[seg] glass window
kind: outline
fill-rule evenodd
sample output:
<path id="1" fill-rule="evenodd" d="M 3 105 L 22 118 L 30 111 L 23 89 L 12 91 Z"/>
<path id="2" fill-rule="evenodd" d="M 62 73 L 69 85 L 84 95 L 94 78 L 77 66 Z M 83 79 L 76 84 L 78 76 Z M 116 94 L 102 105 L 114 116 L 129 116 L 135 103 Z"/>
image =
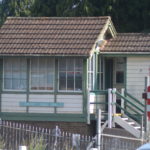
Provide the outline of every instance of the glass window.
<path id="1" fill-rule="evenodd" d="M 40 57 L 36 58 L 32 58 L 31 61 L 31 78 L 30 76 L 31 80 L 31 90 L 53 90 L 54 88 L 54 59 L 47 58 L 43 57 Z"/>
<path id="2" fill-rule="evenodd" d="M 89 58 L 88 63 L 88 84 L 89 90 L 93 90 L 94 88 L 94 73 L 95 69 L 94 71 L 95 63 L 95 55 L 92 56 L 94 57 Z"/>
<path id="3" fill-rule="evenodd" d="M 103 90 L 104 88 L 104 58 L 100 56 L 98 58 L 98 88 L 99 90 Z"/>
<path id="4" fill-rule="evenodd" d="M 19 57 L 11 57 L 9 58 L 4 58 L 4 89 L 11 90 L 24 90 L 26 89 L 26 85 L 27 75 L 26 76 L 27 68 L 27 62 L 25 58 Z"/>
<path id="5" fill-rule="evenodd" d="M 81 91 L 82 89 L 82 77 L 83 63 L 82 59 L 69 59 L 61 58 L 63 59 L 59 59 L 59 90 L 68 91 Z"/>

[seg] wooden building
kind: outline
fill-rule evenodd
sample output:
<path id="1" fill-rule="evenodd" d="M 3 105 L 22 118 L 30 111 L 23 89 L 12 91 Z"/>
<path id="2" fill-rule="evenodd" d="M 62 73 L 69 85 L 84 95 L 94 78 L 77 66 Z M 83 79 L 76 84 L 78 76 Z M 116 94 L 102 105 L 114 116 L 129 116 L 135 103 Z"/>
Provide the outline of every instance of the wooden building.
<path id="1" fill-rule="evenodd" d="M 91 102 L 96 102 L 95 98 L 89 97 L 89 91 L 103 91 L 109 88 L 116 88 L 120 91 L 123 87 L 132 95 L 142 102 L 142 94 L 145 84 L 144 80 L 146 76 L 150 75 L 150 34 L 142 33 L 117 33 L 110 17 L 104 17 L 27 17 L 8 17 L 4 24 L 0 29 L 0 117 L 5 120 L 30 121 L 34 122 L 39 121 L 59 122 L 60 124 L 64 122 L 73 123 L 79 123 L 86 125 L 88 121 L 90 113 L 94 113 L 95 106 L 89 103 Z M 100 96 L 98 102 L 106 102 L 106 96 Z M 102 109 L 106 109 L 104 107 L 99 105 Z"/>

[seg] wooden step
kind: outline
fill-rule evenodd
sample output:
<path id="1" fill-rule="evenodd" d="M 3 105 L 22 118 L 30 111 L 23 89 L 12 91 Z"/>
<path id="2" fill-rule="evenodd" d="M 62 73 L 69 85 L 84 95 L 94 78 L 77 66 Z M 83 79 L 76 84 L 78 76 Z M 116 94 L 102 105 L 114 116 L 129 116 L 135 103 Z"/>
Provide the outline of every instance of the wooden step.
<path id="1" fill-rule="evenodd" d="M 122 118 L 122 120 L 126 121 L 127 120 L 129 119 L 127 118 Z"/>
<path id="2" fill-rule="evenodd" d="M 132 122 L 126 122 L 130 125 L 134 125 L 136 123 Z"/>

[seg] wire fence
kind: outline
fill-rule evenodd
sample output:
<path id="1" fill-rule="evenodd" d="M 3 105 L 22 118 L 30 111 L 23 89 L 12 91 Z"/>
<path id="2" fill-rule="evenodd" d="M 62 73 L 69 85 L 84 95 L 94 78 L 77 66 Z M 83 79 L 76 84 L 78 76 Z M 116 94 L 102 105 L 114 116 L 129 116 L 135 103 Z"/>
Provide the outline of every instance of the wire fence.
<path id="1" fill-rule="evenodd" d="M 78 150 L 78 149 L 82 150 L 86 150 L 86 148 L 88 144 L 91 140 L 92 139 L 90 136 L 86 136 L 82 135 L 69 133 L 65 132 L 61 132 L 61 131 L 56 125 L 56 128 L 51 130 L 52 129 L 38 127 L 29 125 L 27 124 L 18 123 L 6 121 L 2 121 L 0 128 L 1 143 L 3 144 L 2 148 L 9 150 L 18 150 L 19 146 L 22 145 L 30 146 L 32 142 L 33 143 L 35 143 L 32 145 L 35 145 L 39 143 L 40 141 L 38 140 L 42 140 L 42 145 L 45 145 L 45 150 Z"/>
<path id="2" fill-rule="evenodd" d="M 53 129 L 43 128 L 26 124 L 19 123 L 8 121 L 2 121 L 0 125 L 0 149 L 11 150 L 18 150 L 19 146 L 24 145 L 29 147 L 32 143 L 33 146 L 38 144 L 38 143 L 42 142 L 42 145 L 46 145 L 44 146 L 46 147 L 41 150 L 87 150 L 88 145 L 90 144 L 93 138 L 90 136 L 69 133 L 67 132 L 62 132 L 58 127 L 57 125 L 55 129 Z M 135 150 L 143 144 L 146 143 L 140 139 L 132 138 L 128 137 L 118 136 L 106 134 L 101 134 L 101 150 Z M 93 147 L 97 147 L 96 144 L 96 140 L 94 140 L 94 144 Z"/>
<path id="3" fill-rule="evenodd" d="M 135 150 L 143 144 L 146 143 L 143 140 L 134 138 L 126 137 L 111 135 L 106 134 L 102 134 L 101 139 L 101 150 Z"/>

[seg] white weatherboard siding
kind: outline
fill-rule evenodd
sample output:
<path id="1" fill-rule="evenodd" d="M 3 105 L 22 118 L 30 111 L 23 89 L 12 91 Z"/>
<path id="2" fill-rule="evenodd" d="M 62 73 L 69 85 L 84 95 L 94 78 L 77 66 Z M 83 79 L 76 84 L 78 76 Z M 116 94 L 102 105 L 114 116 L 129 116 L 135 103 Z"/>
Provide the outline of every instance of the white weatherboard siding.
<path id="1" fill-rule="evenodd" d="M 104 95 L 96 95 L 92 93 L 91 95 L 90 93 L 90 103 L 95 102 L 99 103 L 100 102 L 101 103 L 106 102 L 106 96 Z M 106 105 L 102 104 L 90 104 L 90 112 L 91 114 L 96 113 L 96 109 L 102 109 L 100 110 L 105 111 L 106 107 L 105 109 Z"/>
<path id="2" fill-rule="evenodd" d="M 26 112 L 26 107 L 21 107 L 19 106 L 19 102 L 24 101 L 26 101 L 26 94 L 2 94 L 2 112 Z"/>
<path id="3" fill-rule="evenodd" d="M 83 96 L 81 95 L 57 95 L 57 102 L 62 102 L 64 103 L 64 107 L 60 108 L 57 108 L 57 113 L 66 113 L 77 114 L 81 114 L 83 111 Z"/>
<path id="4" fill-rule="evenodd" d="M 31 94 L 29 96 L 29 102 L 54 102 L 54 95 L 47 95 L 49 94 L 45 95 Z M 29 107 L 29 113 L 54 113 L 54 108 L 52 107 Z"/>
<path id="5" fill-rule="evenodd" d="M 145 77 L 149 75 L 150 75 L 150 58 L 148 57 L 128 57 L 127 60 L 127 91 L 138 99 L 143 102 L 142 97 L 142 93 L 144 92 L 145 84 Z"/>

